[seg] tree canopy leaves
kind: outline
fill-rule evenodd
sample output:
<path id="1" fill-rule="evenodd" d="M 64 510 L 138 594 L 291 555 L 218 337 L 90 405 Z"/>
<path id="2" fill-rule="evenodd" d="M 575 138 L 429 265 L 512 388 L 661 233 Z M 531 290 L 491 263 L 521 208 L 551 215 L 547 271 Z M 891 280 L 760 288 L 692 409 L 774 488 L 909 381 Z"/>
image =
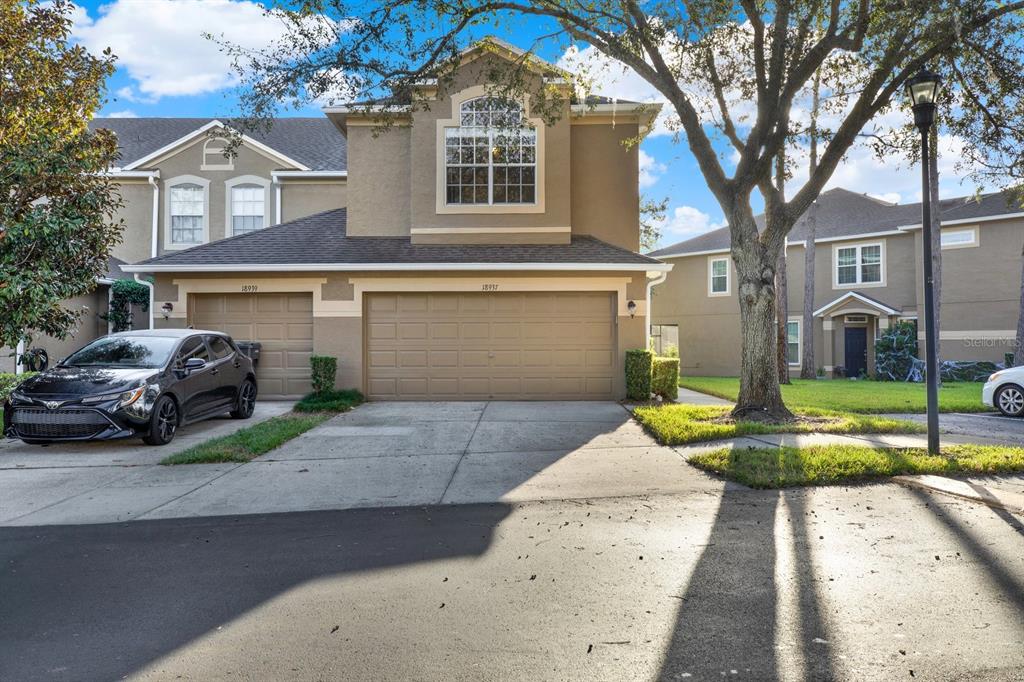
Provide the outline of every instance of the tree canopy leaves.
<path id="1" fill-rule="evenodd" d="M 88 122 L 102 103 L 105 79 L 114 71 L 114 58 L 109 52 L 97 57 L 69 41 L 73 5 L 65 0 L 51 2 L 0 0 L 0 195 L 0 333 L 0 345 L 14 346 L 32 331 L 64 338 L 73 328 L 81 313 L 61 306 L 62 301 L 92 291 L 96 278 L 105 275 L 110 248 L 120 240 L 122 228 L 115 215 L 122 202 L 113 184 L 104 174 L 117 158 L 117 141 L 106 131 L 89 132 Z"/>

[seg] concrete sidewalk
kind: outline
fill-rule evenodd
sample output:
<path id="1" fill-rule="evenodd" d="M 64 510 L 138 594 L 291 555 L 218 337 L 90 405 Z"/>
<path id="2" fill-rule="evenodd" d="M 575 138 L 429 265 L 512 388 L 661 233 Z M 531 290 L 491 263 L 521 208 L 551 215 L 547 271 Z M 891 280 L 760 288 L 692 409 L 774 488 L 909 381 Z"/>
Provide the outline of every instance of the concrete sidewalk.
<path id="1" fill-rule="evenodd" d="M 658 445 L 634 420 L 622 405 L 612 402 L 450 402 L 442 403 L 370 403 L 328 421 L 261 458 L 245 464 L 90 466 L 0 469 L 0 526 L 102 523 L 132 520 L 359 508 L 594 498 L 686 492 L 720 492 L 726 484 L 691 467 L 672 449 Z"/>

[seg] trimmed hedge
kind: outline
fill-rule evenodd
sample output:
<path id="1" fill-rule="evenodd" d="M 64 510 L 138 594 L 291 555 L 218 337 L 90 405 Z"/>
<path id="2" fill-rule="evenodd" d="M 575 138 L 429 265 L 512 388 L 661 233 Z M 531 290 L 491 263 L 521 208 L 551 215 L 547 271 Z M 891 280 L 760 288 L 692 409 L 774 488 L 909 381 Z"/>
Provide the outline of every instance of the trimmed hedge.
<path id="1" fill-rule="evenodd" d="M 330 356 L 322 356 L 314 355 L 310 357 L 310 361 L 312 372 L 311 380 L 312 380 L 313 393 L 318 395 L 334 390 L 337 370 L 337 359 Z"/>
<path id="2" fill-rule="evenodd" d="M 649 400 L 652 390 L 652 376 L 653 352 L 645 349 L 631 349 L 626 351 L 625 367 L 627 398 L 633 400 Z"/>
<path id="3" fill-rule="evenodd" d="M 652 376 L 651 391 L 665 399 L 675 401 L 678 397 L 679 367 L 679 357 L 654 357 L 652 365 Z"/>

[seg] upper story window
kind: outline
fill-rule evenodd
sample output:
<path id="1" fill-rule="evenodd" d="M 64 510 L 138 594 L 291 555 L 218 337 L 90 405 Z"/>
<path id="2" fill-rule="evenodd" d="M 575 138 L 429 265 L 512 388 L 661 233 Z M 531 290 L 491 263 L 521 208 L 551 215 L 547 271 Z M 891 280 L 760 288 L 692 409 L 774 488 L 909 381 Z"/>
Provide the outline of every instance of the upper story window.
<path id="1" fill-rule="evenodd" d="M 201 170 L 234 170 L 234 158 L 230 155 L 225 155 L 225 150 L 228 146 L 228 142 L 225 138 L 217 137 L 206 139 L 203 146 L 203 157 Z"/>
<path id="2" fill-rule="evenodd" d="M 861 285 L 880 285 L 884 283 L 883 253 L 883 243 L 867 243 L 847 246 L 836 246 L 834 252 L 834 285 L 838 287 L 849 287 Z"/>
<path id="3" fill-rule="evenodd" d="M 231 188 L 231 227 L 233 235 L 243 234 L 262 229 L 265 225 L 264 215 L 265 201 L 265 189 L 257 185 L 239 185 Z"/>
<path id="4" fill-rule="evenodd" d="M 961 248 L 979 246 L 978 227 L 967 227 L 969 228 L 943 229 L 941 232 L 941 249 Z"/>
<path id="5" fill-rule="evenodd" d="M 708 296 L 724 296 L 729 295 L 730 291 L 729 262 L 729 257 L 713 257 L 708 259 Z"/>
<path id="6" fill-rule="evenodd" d="M 499 98 L 485 96 L 465 101 L 460 105 L 459 126 L 445 129 L 445 197 L 447 205 L 511 205 L 534 204 L 537 200 L 537 131 L 525 124 L 522 107 L 514 102 Z"/>
<path id="7" fill-rule="evenodd" d="M 174 245 L 191 245 L 203 243 L 205 220 L 205 189 L 200 185 L 193 183 L 183 183 L 170 187 L 170 242 Z"/>

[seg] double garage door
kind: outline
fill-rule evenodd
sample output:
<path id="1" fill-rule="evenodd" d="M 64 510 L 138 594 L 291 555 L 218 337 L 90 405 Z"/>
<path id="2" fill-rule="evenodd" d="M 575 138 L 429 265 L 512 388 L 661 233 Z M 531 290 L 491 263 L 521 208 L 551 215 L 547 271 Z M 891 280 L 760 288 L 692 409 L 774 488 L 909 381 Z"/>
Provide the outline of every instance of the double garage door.
<path id="1" fill-rule="evenodd" d="M 531 292 L 527 293 L 416 293 L 368 294 L 365 302 L 367 387 L 370 399 L 607 399 L 612 397 L 616 353 L 613 295 L 606 292 Z"/>
<path id="2" fill-rule="evenodd" d="M 257 341 L 262 344 L 260 360 L 256 366 L 260 398 L 294 397 L 308 394 L 311 389 L 309 359 L 313 351 L 312 294 L 304 293 L 281 293 L 277 294 L 195 294 L 191 303 L 191 322 L 195 328 L 227 332 L 236 342 Z"/>
<path id="3" fill-rule="evenodd" d="M 366 388 L 369 398 L 379 400 L 564 399 L 608 399 L 613 397 L 616 352 L 614 297 L 606 292 L 530 292 L 526 293 L 406 293 L 368 294 L 365 303 Z M 312 297 L 307 293 L 260 294 L 193 294 L 191 322 L 196 328 L 225 331 L 237 341 L 259 341 L 263 348 L 256 372 L 262 398 L 302 396 L 311 390 L 309 360 L 313 350 Z"/>

